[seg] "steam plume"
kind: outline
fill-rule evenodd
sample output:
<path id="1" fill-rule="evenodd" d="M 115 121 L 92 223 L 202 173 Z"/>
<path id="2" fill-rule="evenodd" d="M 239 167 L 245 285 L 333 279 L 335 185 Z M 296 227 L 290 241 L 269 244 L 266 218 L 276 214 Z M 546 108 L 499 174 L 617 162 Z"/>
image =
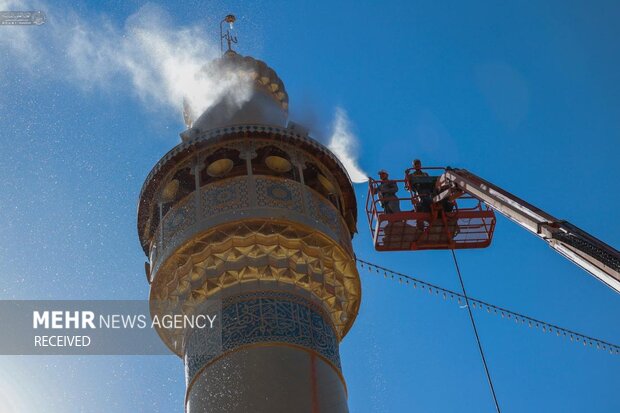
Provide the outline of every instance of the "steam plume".
<path id="1" fill-rule="evenodd" d="M 86 20 L 72 13 L 60 14 L 44 3 L 0 0 L 0 10 L 21 10 L 42 9 L 48 15 L 47 23 L 40 27 L 6 27 L 0 40 L 0 52 L 6 52 L 22 65 L 40 72 L 42 67 L 48 67 L 49 75 L 61 73 L 64 79 L 87 89 L 117 86 L 119 81 L 129 83 L 133 92 L 150 108 L 172 109 L 181 112 L 184 97 L 194 114 L 199 114 L 226 95 L 231 96 L 233 102 L 240 105 L 251 98 L 252 88 L 248 80 L 230 71 L 226 73 L 202 70 L 211 61 L 219 56 L 219 48 L 207 41 L 209 37 L 199 26 L 172 28 L 167 22 L 167 16 L 159 7 L 146 5 L 126 20 L 124 27 L 119 28 L 103 18 Z"/>
<path id="2" fill-rule="evenodd" d="M 362 183 L 368 181 L 368 176 L 357 164 L 357 152 L 358 140 L 351 130 L 350 122 L 344 109 L 337 107 L 332 127 L 332 130 L 328 145 L 328 148 L 334 152 L 341 162 L 347 171 L 353 183 Z"/>
<path id="3" fill-rule="evenodd" d="M 168 23 L 169 18 L 161 8 L 147 4 L 127 19 L 123 27 L 119 27 L 103 17 L 84 18 L 71 11 L 57 11 L 42 1 L 0 0 L 0 10 L 43 10 L 47 16 L 47 24 L 37 27 L 4 27 L 0 39 L 0 54 L 10 59 L 0 59 L 0 69 L 9 64 L 20 65 L 33 73 L 53 77 L 57 76 L 82 88 L 107 90 L 126 86 L 151 109 L 165 109 L 172 112 L 199 115 L 226 96 L 239 107 L 252 97 L 252 81 L 234 71 L 205 70 L 210 62 L 219 56 L 219 46 L 208 42 L 210 36 L 199 26 L 177 28 Z M 357 137 L 352 133 L 350 122 L 345 111 L 337 107 L 328 146 L 340 160 L 354 183 L 366 182 L 368 176 L 357 166 Z"/>

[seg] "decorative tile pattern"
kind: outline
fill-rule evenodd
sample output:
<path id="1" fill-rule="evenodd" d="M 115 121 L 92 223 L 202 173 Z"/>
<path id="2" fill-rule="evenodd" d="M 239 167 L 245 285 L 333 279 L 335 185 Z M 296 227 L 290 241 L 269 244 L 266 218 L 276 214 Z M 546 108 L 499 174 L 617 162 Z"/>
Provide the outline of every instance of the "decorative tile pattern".
<path id="1" fill-rule="evenodd" d="M 237 209 L 245 208 L 249 208 L 248 189 L 247 177 L 239 179 L 231 179 L 212 184 L 202 190 L 201 194 L 203 201 L 203 208 L 200 214 L 202 218 Z"/>
<path id="2" fill-rule="evenodd" d="M 195 296 L 209 298 L 228 286 L 254 280 L 275 281 L 299 287 L 310 292 L 325 303 L 338 337 L 342 338 L 351 326 L 359 308 L 360 292 L 359 276 L 349 249 L 344 249 L 327 236 L 292 223 L 259 220 L 253 221 L 247 220 L 241 223 L 233 223 L 220 225 L 177 250 L 173 260 L 168 260 L 161 268 L 157 268 L 152 287 L 152 297 L 159 300 L 181 300 L 191 307 Z"/>
<path id="3" fill-rule="evenodd" d="M 338 229 L 339 216 L 337 211 L 332 205 L 327 203 L 323 198 L 314 193 L 311 193 L 311 196 L 314 214 L 317 219 L 332 228 L 336 233 Z"/>
<path id="4" fill-rule="evenodd" d="M 145 248 L 152 243 L 152 237 L 158 234 L 149 226 L 157 216 L 157 197 L 160 192 L 160 184 L 175 171 L 184 162 L 192 163 L 194 159 L 203 159 L 207 156 L 222 148 L 234 149 L 244 152 L 266 145 L 279 147 L 302 164 L 307 160 L 317 164 L 322 174 L 338 183 L 347 196 L 343 199 L 347 211 L 355 210 L 355 199 L 351 185 L 347 183 L 348 179 L 344 168 L 337 158 L 328 149 L 305 134 L 292 129 L 261 125 L 237 125 L 229 127 L 212 129 L 183 142 L 165 155 L 161 159 L 149 174 L 141 190 L 138 217 L 141 241 Z"/>
<path id="5" fill-rule="evenodd" d="M 153 270 L 157 270 L 161 260 L 195 233 L 205 229 L 204 224 L 214 217 L 223 214 L 230 214 L 233 221 L 241 216 L 251 216 L 255 208 L 272 208 L 290 211 L 299 214 L 296 219 L 307 225 L 321 224 L 318 229 L 332 237 L 337 239 L 338 243 L 351 252 L 350 234 L 337 209 L 325 199 L 298 182 L 276 178 L 261 177 L 257 176 L 253 179 L 246 177 L 239 177 L 218 182 L 201 189 L 199 211 L 196 213 L 196 193 L 192 194 L 171 209 L 163 219 L 163 241 L 160 237 L 160 228 L 156 232 L 157 249 L 154 253 Z M 292 214 L 289 219 L 294 220 Z"/>
<path id="6" fill-rule="evenodd" d="M 335 332 L 319 308 L 307 300 L 297 295 L 281 292 L 254 292 L 228 298 L 223 302 L 222 321 L 222 352 L 228 352 L 244 345 L 262 343 L 281 343 L 301 346 L 322 355 L 340 371 L 339 347 Z M 191 380 L 198 371 L 216 356 L 207 348 L 209 344 L 207 337 L 202 338 L 202 330 L 196 330 L 187 343 L 185 358 L 187 379 Z"/>
<path id="7" fill-rule="evenodd" d="M 256 185 L 257 203 L 259 207 L 268 207 L 289 209 L 301 213 L 303 212 L 303 201 L 299 183 L 288 181 L 290 180 L 279 180 L 256 177 Z"/>
<path id="8" fill-rule="evenodd" d="M 177 235 L 181 234 L 190 227 L 195 224 L 196 220 L 195 201 L 195 194 L 193 193 L 186 197 L 181 204 L 176 206 L 168 212 L 164 218 L 163 223 L 163 240 L 165 246 L 173 240 Z"/>
<path id="9" fill-rule="evenodd" d="M 309 190 L 308 193 L 308 201 L 310 212 L 315 219 L 330 228 L 334 234 L 338 234 L 340 244 L 349 250 L 350 240 L 348 230 L 340 217 L 339 213 L 335 207 L 321 196 L 314 192 Z"/>

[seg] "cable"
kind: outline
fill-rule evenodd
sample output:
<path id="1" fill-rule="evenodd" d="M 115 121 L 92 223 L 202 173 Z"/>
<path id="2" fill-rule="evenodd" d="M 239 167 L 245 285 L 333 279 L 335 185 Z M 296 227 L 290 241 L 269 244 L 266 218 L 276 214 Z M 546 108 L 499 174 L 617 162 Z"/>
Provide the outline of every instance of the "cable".
<path id="1" fill-rule="evenodd" d="M 498 401 L 490 374 L 486 360 L 482 346 L 473 315 L 469 304 L 469 300 L 467 295 L 462 276 L 455 253 L 453 249 L 451 251 L 455 266 L 459 279 L 466 305 L 477 343 L 478 347 L 484 367 L 489 385 L 493 398 L 497 412 L 501 413 Z"/>
<path id="2" fill-rule="evenodd" d="M 503 318 L 510 320 L 514 320 L 516 324 L 520 324 L 524 325 L 527 321 L 529 327 L 539 329 L 544 333 L 551 333 L 555 331 L 557 337 L 569 338 L 571 342 L 581 343 L 585 346 L 607 351 L 611 354 L 620 355 L 620 346 L 601 339 L 596 338 L 531 317 L 475 298 L 467 297 L 468 302 L 471 303 L 471 308 L 480 310 L 485 309 L 487 313 L 499 315 Z M 360 264 L 361 268 L 367 267 L 369 271 L 378 273 L 383 272 L 385 279 L 390 273 L 393 280 L 396 276 L 401 283 L 405 280 L 406 285 L 412 285 L 414 289 L 427 290 L 431 293 L 435 292 L 438 296 L 441 292 L 444 300 L 457 298 L 460 305 L 461 299 L 465 299 L 464 294 L 435 285 L 422 280 L 367 261 L 356 257 L 356 261 Z"/>

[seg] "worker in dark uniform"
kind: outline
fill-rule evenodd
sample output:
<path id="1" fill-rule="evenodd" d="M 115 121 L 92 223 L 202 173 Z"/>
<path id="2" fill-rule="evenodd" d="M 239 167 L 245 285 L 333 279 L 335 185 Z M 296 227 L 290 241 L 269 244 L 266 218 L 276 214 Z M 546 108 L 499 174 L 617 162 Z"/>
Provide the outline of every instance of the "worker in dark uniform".
<path id="1" fill-rule="evenodd" d="M 396 194 L 398 190 L 398 186 L 396 182 L 388 179 L 389 177 L 388 173 L 384 170 L 380 170 L 378 173 L 380 178 L 379 184 L 377 188 L 378 192 L 378 197 L 383 208 L 385 213 L 392 214 L 390 213 L 400 212 L 399 200 L 397 199 Z"/>
<path id="2" fill-rule="evenodd" d="M 416 212 L 431 212 L 432 196 L 439 192 L 432 183 L 414 183 L 415 179 L 412 180 L 408 179 L 409 188 L 410 188 L 416 192 L 420 198 L 420 202 L 416 207 Z M 428 173 L 422 171 L 421 161 L 418 159 L 414 159 L 413 164 L 414 172 L 409 175 L 415 177 L 429 177 Z M 445 212 L 452 212 L 454 208 L 454 202 L 446 198 L 441 201 L 440 205 Z"/>
<path id="3" fill-rule="evenodd" d="M 411 177 L 429 177 L 428 173 L 422 171 L 421 161 L 418 159 L 414 159 L 413 164 L 414 172 L 409 174 L 407 178 L 408 186 L 411 191 L 415 191 L 419 198 L 419 201 L 415 204 L 416 212 L 431 212 L 432 197 L 434 186 L 432 183 L 423 182 L 416 182 L 415 178 Z"/>
<path id="4" fill-rule="evenodd" d="M 419 159 L 415 159 L 413 162 L 414 171 L 412 175 L 415 176 L 429 176 L 427 172 L 422 171 L 422 167 L 421 162 Z"/>

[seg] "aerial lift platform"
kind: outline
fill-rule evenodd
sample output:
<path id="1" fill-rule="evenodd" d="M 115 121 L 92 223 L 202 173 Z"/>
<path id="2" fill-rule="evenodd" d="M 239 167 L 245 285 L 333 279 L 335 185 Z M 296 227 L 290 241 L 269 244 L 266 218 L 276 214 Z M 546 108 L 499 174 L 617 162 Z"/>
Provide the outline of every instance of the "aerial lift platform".
<path id="1" fill-rule="evenodd" d="M 558 219 L 501 188 L 464 169 L 445 167 L 420 168 L 430 176 L 417 175 L 412 169 L 406 169 L 404 179 L 390 180 L 406 190 L 403 197 L 384 197 L 379 189 L 383 181 L 370 179 L 366 210 L 375 249 L 381 251 L 431 250 L 485 248 L 491 244 L 496 222 L 495 211 L 505 216 L 545 241 L 554 249 L 577 265 L 584 269 L 616 291 L 620 293 L 620 252 L 567 221 Z M 386 212 L 385 206 L 388 201 L 398 201 L 399 211 Z"/>

